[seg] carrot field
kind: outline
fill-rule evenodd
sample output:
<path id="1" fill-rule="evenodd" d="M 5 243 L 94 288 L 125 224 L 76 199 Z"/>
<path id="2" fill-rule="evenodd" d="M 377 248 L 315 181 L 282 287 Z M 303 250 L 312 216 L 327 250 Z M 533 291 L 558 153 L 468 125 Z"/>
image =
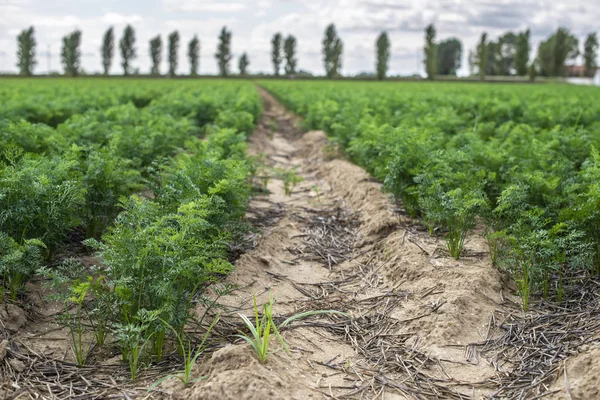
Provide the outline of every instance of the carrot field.
<path id="1" fill-rule="evenodd" d="M 600 254 L 600 89 L 556 84 L 533 84 L 191 79 L 15 79 L 0 80 L 0 397 L 24 399 L 45 398 L 282 398 L 414 398 L 418 399 L 529 398 L 560 395 L 573 358 L 581 353 L 592 359 L 600 332 L 597 290 Z M 576 387 L 593 387 L 592 378 Z M 590 388 L 581 398 L 595 398 Z"/>
<path id="2" fill-rule="evenodd" d="M 265 87 L 279 97 L 286 106 L 304 117 L 304 126 L 308 129 L 323 129 L 349 158 L 384 183 L 385 190 L 393 195 L 411 217 L 421 217 L 432 235 L 437 232 L 444 236 L 451 256 L 460 259 L 465 239 L 478 224 L 485 226 L 492 259 L 498 266 L 510 272 L 518 284 L 525 311 L 531 294 L 563 297 L 563 277 L 583 271 L 593 274 L 600 273 L 599 189 L 600 167 L 600 105 L 597 101 L 600 92 L 597 88 L 533 85 L 513 85 L 336 83 L 332 84 L 314 83 L 264 82 Z"/>

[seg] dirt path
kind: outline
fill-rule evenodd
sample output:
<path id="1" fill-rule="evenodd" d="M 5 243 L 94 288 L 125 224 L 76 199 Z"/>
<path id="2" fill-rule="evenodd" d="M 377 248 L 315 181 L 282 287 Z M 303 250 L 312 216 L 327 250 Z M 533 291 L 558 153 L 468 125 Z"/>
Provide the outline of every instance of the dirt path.
<path id="1" fill-rule="evenodd" d="M 240 258 L 228 282 L 242 288 L 223 300 L 232 313 L 239 310 L 250 315 L 254 293 L 258 294 L 258 304 L 267 302 L 271 294 L 276 300 L 275 313 L 288 315 L 305 310 L 332 309 L 348 312 L 353 318 L 334 316 L 311 319 L 285 331 L 284 336 L 291 349 L 291 355 L 279 350 L 263 365 L 258 363 L 246 344 L 234 344 L 215 352 L 211 360 L 200 369 L 209 377 L 174 396 L 183 399 L 245 399 L 266 398 L 289 399 L 324 398 L 477 398 L 491 390 L 477 383 L 493 376 L 494 369 L 466 344 L 486 338 L 490 317 L 503 299 L 501 276 L 491 265 L 483 239 L 476 235 L 466 244 L 467 256 L 457 262 L 448 256 L 442 241 L 431 237 L 414 222 L 399 215 L 388 198 L 361 168 L 341 159 L 331 158 L 325 133 L 315 131 L 301 134 L 298 119 L 289 113 L 268 93 L 259 89 L 265 105 L 264 117 L 250 140 L 250 153 L 264 154 L 270 167 L 295 170 L 303 179 L 288 197 L 282 180 L 272 179 L 268 184 L 269 195 L 254 198 L 249 216 L 261 220 L 270 215 L 272 224 L 265 228 L 255 248 Z"/>

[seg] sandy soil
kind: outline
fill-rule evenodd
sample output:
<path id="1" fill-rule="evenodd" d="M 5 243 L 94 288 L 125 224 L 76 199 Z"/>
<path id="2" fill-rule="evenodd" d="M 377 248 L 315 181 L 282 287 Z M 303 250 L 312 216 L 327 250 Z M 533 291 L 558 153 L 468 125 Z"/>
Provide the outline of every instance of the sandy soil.
<path id="1" fill-rule="evenodd" d="M 559 369 L 556 380 L 550 388 L 550 391 L 557 391 L 547 398 L 554 400 L 585 400 L 600 399 L 600 345 L 597 344 L 583 347 L 580 354 L 569 359 L 565 365 Z"/>

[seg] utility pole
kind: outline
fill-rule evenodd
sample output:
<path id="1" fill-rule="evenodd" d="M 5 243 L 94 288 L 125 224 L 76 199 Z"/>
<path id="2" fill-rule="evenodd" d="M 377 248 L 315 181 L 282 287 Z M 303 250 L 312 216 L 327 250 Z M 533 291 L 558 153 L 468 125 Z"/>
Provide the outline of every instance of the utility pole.
<path id="1" fill-rule="evenodd" d="M 47 66 L 47 75 L 49 75 L 51 71 L 52 61 L 52 57 L 53 55 L 51 51 L 51 46 L 49 43 L 47 46 L 47 51 L 45 52 L 41 52 L 40 55 L 41 57 L 46 56 Z"/>
<path id="2" fill-rule="evenodd" d="M 417 75 L 420 75 L 421 61 L 420 57 L 422 49 L 417 49 L 416 58 L 417 64 L 416 69 L 417 67 Z"/>

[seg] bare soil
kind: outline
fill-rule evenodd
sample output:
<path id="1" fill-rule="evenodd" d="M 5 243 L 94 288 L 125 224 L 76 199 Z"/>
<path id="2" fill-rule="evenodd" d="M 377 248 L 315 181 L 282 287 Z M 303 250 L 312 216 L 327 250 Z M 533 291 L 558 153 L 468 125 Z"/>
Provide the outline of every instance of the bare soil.
<path id="1" fill-rule="evenodd" d="M 261 229 L 258 234 L 250 235 L 251 248 L 237 259 L 235 271 L 224 282 L 238 288 L 219 300 L 223 312 L 214 336 L 219 336 L 195 367 L 196 382 L 186 387 L 173 378 L 163 382 L 155 391 L 147 392 L 146 387 L 182 365 L 177 357 L 143 372 L 134 385 L 127 380 L 127 368 L 119 362 L 117 354 L 94 354 L 98 367 L 74 369 L 65 330 L 54 322 L 60 305 L 44 300 L 45 293 L 39 284 L 30 288 L 31 311 L 10 304 L 0 305 L 0 353 L 0 398 L 23 399 L 46 398 L 72 398 L 253 399 L 480 399 L 494 394 L 515 365 L 495 363 L 497 352 L 481 353 L 479 349 L 487 341 L 503 337 L 503 322 L 520 313 L 509 280 L 492 265 L 483 232 L 476 232 L 467 239 L 465 256 L 457 261 L 449 256 L 442 238 L 430 236 L 417 221 L 407 218 L 364 170 L 343 159 L 321 131 L 303 132 L 300 119 L 285 110 L 273 96 L 259 88 L 265 107 L 263 117 L 249 141 L 250 154 L 263 156 L 270 169 L 292 170 L 303 179 L 286 195 L 284 179 L 270 178 L 266 193 L 253 198 L 246 218 Z M 277 318 L 309 310 L 339 310 L 348 314 L 313 317 L 295 322 L 281 332 L 291 352 L 286 353 L 275 339 L 270 343 L 274 352 L 264 364 L 259 363 L 249 346 L 233 335 L 242 328 L 239 312 L 251 316 L 255 294 L 259 305 L 274 297 Z M 566 362 L 546 388 L 554 399 L 600 399 L 598 359 L 600 348 L 591 344 Z M 61 387 L 46 385 L 46 381 L 65 382 Z"/>

